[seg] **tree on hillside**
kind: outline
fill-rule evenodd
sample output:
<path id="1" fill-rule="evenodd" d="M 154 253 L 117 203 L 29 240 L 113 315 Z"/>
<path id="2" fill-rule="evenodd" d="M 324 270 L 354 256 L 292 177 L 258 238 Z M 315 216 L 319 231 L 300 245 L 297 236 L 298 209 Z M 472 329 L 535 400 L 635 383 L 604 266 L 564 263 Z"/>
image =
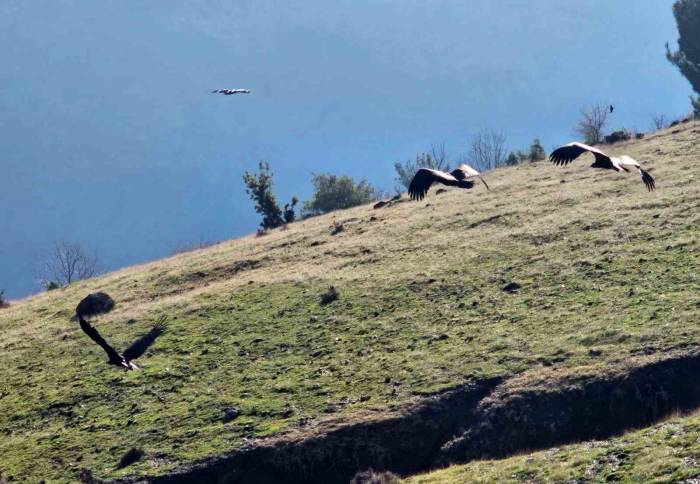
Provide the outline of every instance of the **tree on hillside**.
<path id="1" fill-rule="evenodd" d="M 534 162 L 543 160 L 547 157 L 544 149 L 540 142 L 539 138 L 535 138 L 530 148 L 528 158 L 530 162 Z"/>
<path id="2" fill-rule="evenodd" d="M 690 83 L 693 89 L 699 96 L 691 98 L 694 110 L 696 116 L 700 116 L 700 6 L 700 0 L 677 0 L 673 6 L 673 11 L 677 24 L 679 35 L 678 43 L 679 49 L 675 53 L 670 50 L 668 43 L 666 45 L 668 60 L 677 66 Z"/>
<path id="3" fill-rule="evenodd" d="M 256 212 L 262 214 L 263 218 L 260 225 L 263 230 L 273 229 L 287 223 L 294 221 L 294 207 L 298 201 L 296 197 L 292 198 L 291 204 L 285 205 L 285 213 L 281 210 L 272 191 L 273 181 L 273 174 L 270 169 L 269 163 L 260 160 L 259 165 L 259 172 L 256 174 L 246 171 L 243 177 L 244 182 L 246 186 L 246 192 L 254 203 Z"/>
<path id="4" fill-rule="evenodd" d="M 582 109 L 581 116 L 575 128 L 575 132 L 581 136 L 586 144 L 592 145 L 600 143 L 603 137 L 603 131 L 608 122 L 609 106 L 602 104 L 596 104 L 587 109 Z"/>
<path id="5" fill-rule="evenodd" d="M 5 300 L 4 295 L 4 290 L 0 290 L 0 308 L 4 308 L 9 306 L 9 303 Z"/>
<path id="6" fill-rule="evenodd" d="M 322 214 L 337 210 L 364 204 L 373 201 L 375 191 L 374 187 L 364 180 L 357 183 L 349 176 L 339 176 L 331 174 L 312 174 L 312 180 L 315 190 L 312 199 L 304 202 L 302 211 L 305 216 L 309 216 Z"/>
<path id="7" fill-rule="evenodd" d="M 508 166 L 515 166 L 519 164 L 520 163 L 520 159 L 517 153 L 512 151 L 511 151 L 507 157 L 505 161 L 505 165 Z"/>
<path id="8" fill-rule="evenodd" d="M 652 125 L 653 129 L 658 130 L 664 129 L 668 127 L 669 123 L 665 115 L 663 114 L 657 114 L 652 117 Z"/>
<path id="9" fill-rule="evenodd" d="M 472 138 L 469 154 L 469 158 L 472 164 L 477 170 L 482 171 L 496 168 L 505 164 L 507 156 L 505 145 L 506 137 L 502 133 L 495 131 L 482 131 Z"/>
<path id="10" fill-rule="evenodd" d="M 99 274 L 98 262 L 96 257 L 89 254 L 80 244 L 62 240 L 55 243 L 51 251 L 45 264 L 43 274 L 41 278 L 42 284 L 47 290 L 61 286 L 67 285 L 73 282 L 93 277 Z"/>
<path id="11" fill-rule="evenodd" d="M 294 222 L 296 217 L 295 211 L 295 207 L 299 201 L 297 197 L 293 196 L 290 203 L 286 204 L 285 203 L 283 215 L 284 223 L 287 224 Z"/>
<path id="12" fill-rule="evenodd" d="M 448 171 L 449 167 L 449 162 L 444 143 L 442 144 L 432 144 L 430 152 L 418 152 L 413 160 L 408 160 L 403 163 L 397 161 L 394 165 L 397 175 L 396 179 L 399 184 L 407 189 L 416 172 L 421 168 L 428 168 L 443 171 Z"/>

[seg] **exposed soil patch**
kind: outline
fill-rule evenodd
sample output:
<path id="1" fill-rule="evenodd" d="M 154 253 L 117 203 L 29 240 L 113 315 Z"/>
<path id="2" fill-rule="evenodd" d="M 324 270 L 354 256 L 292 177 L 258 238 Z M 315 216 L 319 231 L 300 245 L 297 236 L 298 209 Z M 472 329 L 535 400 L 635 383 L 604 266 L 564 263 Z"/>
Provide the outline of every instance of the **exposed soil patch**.
<path id="1" fill-rule="evenodd" d="M 502 458 L 516 453 L 590 439 L 601 439 L 635 428 L 651 424 L 674 412 L 691 410 L 700 405 L 700 385 L 696 382 L 700 369 L 700 353 L 653 362 L 621 373 L 604 376 L 568 376 L 527 383 L 523 386 L 494 379 L 484 380 L 428 397 L 411 406 L 382 417 L 357 417 L 352 421 L 326 422 L 310 433 L 286 436 L 268 440 L 256 446 L 205 461 L 166 476 L 146 478 L 147 482 L 164 483 L 204 482 L 225 483 L 346 483 L 358 472 L 371 467 L 406 475 L 433 469 L 451 463 L 462 463 L 481 458 Z"/>
<path id="2" fill-rule="evenodd" d="M 310 435 L 290 436 L 273 440 L 268 443 L 202 462 L 174 474 L 142 479 L 154 483 L 182 483 L 199 482 L 222 483 L 347 483 L 359 472 L 369 468 L 388 469 L 403 475 L 429 468 L 444 442 L 454 435 L 454 428 L 462 428 L 479 402 L 500 382 L 496 378 L 471 384 L 430 397 L 411 407 L 387 416 L 356 418 L 356 422 L 338 421 L 326 423 Z M 139 479 L 132 481 L 125 480 L 116 482 L 139 482 Z"/>
<path id="3" fill-rule="evenodd" d="M 481 458 L 501 458 L 516 453 L 590 439 L 602 439 L 632 429 L 649 425 L 677 411 L 688 411 L 700 406 L 700 384 L 696 381 L 700 369 L 700 355 L 695 354 L 656 362 L 633 369 L 626 373 L 605 377 L 575 377 L 536 388 L 500 388 L 480 403 L 473 423 L 461 436 L 445 445 L 437 463 L 464 462 Z"/>

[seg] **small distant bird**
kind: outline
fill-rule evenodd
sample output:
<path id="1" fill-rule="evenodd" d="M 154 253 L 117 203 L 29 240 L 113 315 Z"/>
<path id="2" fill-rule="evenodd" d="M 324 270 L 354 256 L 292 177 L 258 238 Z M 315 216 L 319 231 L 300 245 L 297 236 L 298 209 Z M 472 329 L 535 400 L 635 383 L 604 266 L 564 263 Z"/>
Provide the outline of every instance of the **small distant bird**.
<path id="1" fill-rule="evenodd" d="M 582 143 L 574 142 L 562 146 L 553 151 L 550 156 L 550 160 L 556 165 L 560 165 L 565 166 L 574 160 L 582 154 L 588 152 L 594 155 L 596 161 L 590 166 L 594 168 L 611 169 L 620 172 L 628 172 L 632 169 L 636 169 L 640 175 L 642 180 L 649 191 L 655 190 L 655 181 L 647 171 L 643 170 L 638 162 L 632 158 L 626 155 L 619 157 L 611 157 L 597 149 Z"/>
<path id="2" fill-rule="evenodd" d="M 612 105 L 609 106 L 610 113 L 613 113 L 614 109 L 614 106 Z"/>
<path id="3" fill-rule="evenodd" d="M 250 94 L 252 90 L 246 89 L 216 89 L 211 91 L 211 93 L 221 93 L 227 96 L 229 95 L 236 94 Z"/>
<path id="4" fill-rule="evenodd" d="M 121 354 L 120 354 L 104 340 L 95 328 L 89 324 L 88 319 L 97 315 L 106 313 L 110 311 L 114 308 L 114 302 L 110 296 L 105 293 L 98 292 L 89 295 L 80 301 L 76 309 L 76 316 L 71 320 L 77 319 L 80 323 L 81 329 L 96 343 L 106 352 L 109 358 L 108 363 L 129 370 L 139 369 L 132 360 L 139 358 L 166 329 L 165 319 L 161 318 L 157 324 L 146 334 L 142 336 Z"/>
<path id="5" fill-rule="evenodd" d="M 433 169 L 425 168 L 419 169 L 410 183 L 408 192 L 412 200 L 422 200 L 425 196 L 433 183 L 438 183 L 449 186 L 454 186 L 466 189 L 470 189 L 474 186 L 474 182 L 470 178 L 478 177 L 489 191 L 489 188 L 485 181 L 478 171 L 466 164 L 462 164 L 457 168 L 448 173 Z"/>

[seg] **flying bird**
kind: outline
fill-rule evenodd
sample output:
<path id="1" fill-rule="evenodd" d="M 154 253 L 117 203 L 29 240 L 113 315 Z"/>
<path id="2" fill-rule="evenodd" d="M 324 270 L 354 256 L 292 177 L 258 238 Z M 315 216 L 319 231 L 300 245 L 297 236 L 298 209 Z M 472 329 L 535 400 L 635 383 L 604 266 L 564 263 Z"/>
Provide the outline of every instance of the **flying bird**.
<path id="1" fill-rule="evenodd" d="M 609 108 L 610 113 L 613 113 L 614 109 L 614 106 L 612 105 L 610 105 Z"/>
<path id="2" fill-rule="evenodd" d="M 448 173 L 430 168 L 422 168 L 417 171 L 409 185 L 408 192 L 412 200 L 422 200 L 425 196 L 433 183 L 438 183 L 449 186 L 455 186 L 460 188 L 469 189 L 473 187 L 475 183 L 470 179 L 477 177 L 481 180 L 489 191 L 488 185 L 478 171 L 466 164 L 461 164 L 459 167 Z"/>
<path id="3" fill-rule="evenodd" d="M 640 175 L 642 180 L 649 191 L 655 190 L 655 181 L 649 173 L 641 168 L 640 164 L 632 158 L 626 155 L 618 157 L 611 157 L 597 149 L 582 143 L 574 142 L 562 146 L 553 151 L 550 156 L 550 160 L 556 165 L 560 165 L 565 166 L 577 158 L 583 153 L 588 152 L 594 155 L 596 161 L 590 166 L 594 168 L 611 169 L 620 172 L 628 172 L 632 169 L 636 169 Z"/>
<path id="4" fill-rule="evenodd" d="M 70 320 L 77 321 L 80 317 L 84 318 L 88 318 L 109 312 L 114 308 L 115 304 L 112 298 L 108 294 L 101 292 L 92 293 L 82 299 L 76 308 L 76 315 Z"/>
<path id="5" fill-rule="evenodd" d="M 81 329 L 108 354 L 108 363 L 129 370 L 139 369 L 132 361 L 143 355 L 148 348 L 152 345 L 156 338 L 164 332 L 167 326 L 163 316 L 158 322 L 150 331 L 139 338 L 121 354 L 120 354 L 102 338 L 98 332 L 88 321 L 91 317 L 111 311 L 114 307 L 114 302 L 111 297 L 104 293 L 94 293 L 81 300 L 76 309 L 76 317 L 80 323 Z"/>
<path id="6" fill-rule="evenodd" d="M 211 93 L 221 93 L 227 96 L 229 95 L 236 94 L 250 94 L 252 90 L 246 89 L 216 89 L 211 91 Z"/>

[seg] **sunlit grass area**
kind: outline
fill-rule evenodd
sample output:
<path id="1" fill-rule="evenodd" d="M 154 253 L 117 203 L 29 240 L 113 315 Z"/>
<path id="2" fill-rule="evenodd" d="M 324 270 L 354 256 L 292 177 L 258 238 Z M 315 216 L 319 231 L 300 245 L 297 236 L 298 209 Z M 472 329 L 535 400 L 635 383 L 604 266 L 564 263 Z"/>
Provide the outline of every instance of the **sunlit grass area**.
<path id="1" fill-rule="evenodd" d="M 545 162 L 501 169 L 485 174 L 492 189 L 454 190 L 419 202 L 403 202 L 377 211 L 365 206 L 299 222 L 261 237 L 250 236 L 112 273 L 17 302 L 0 311 L 0 470 L 19 480 L 71 481 L 85 467 L 101 478 L 160 473 L 292 431 L 310 432 L 331 417 L 351 424 L 357 412 L 395 410 L 428 394 L 469 381 L 493 376 L 535 378 L 540 372 L 605 371 L 635 366 L 641 357 L 696 351 L 700 345 L 698 228 L 700 224 L 700 128 L 686 126 L 679 133 L 660 132 L 640 140 L 606 148 L 611 154 L 626 153 L 642 161 L 657 180 L 657 191 L 648 193 L 637 175 L 591 170 L 586 159 L 562 169 Z M 626 437 L 579 451 L 572 447 L 510 459 L 501 465 L 480 462 L 440 473 L 440 479 L 493 475 L 494 481 L 534 469 L 533 479 L 556 479 L 581 472 L 627 442 Z M 69 319 L 82 296 L 100 289 L 116 300 L 116 310 L 93 323 L 116 348 L 123 349 L 165 315 L 170 327 L 138 362 L 143 369 L 127 373 L 106 364 L 106 355 Z M 131 447 L 144 448 L 145 458 L 121 470 L 116 464 Z M 631 449 L 646 446 L 635 435 L 660 440 L 668 429 L 629 436 Z M 320 297 L 332 284 L 341 294 L 337 301 L 321 306 Z M 670 453 L 672 439 L 643 452 Z M 346 230 L 331 236 L 332 221 L 341 222 Z M 693 418 L 673 425 L 695 430 Z M 516 291 L 503 290 L 512 281 L 521 286 Z M 236 419 L 224 418 L 231 408 L 237 411 Z"/>

